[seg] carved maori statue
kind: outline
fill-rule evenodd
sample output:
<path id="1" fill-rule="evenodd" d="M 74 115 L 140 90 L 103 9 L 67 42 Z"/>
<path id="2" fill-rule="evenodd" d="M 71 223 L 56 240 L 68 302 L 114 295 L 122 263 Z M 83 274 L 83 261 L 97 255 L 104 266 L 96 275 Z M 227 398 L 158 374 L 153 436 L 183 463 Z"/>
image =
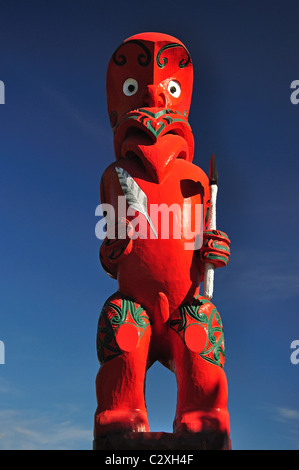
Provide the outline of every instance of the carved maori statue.
<path id="1" fill-rule="evenodd" d="M 149 433 L 149 425 L 144 393 L 146 372 L 156 360 L 175 373 L 178 388 L 176 413 L 173 426 L 174 433 L 206 433 L 230 435 L 229 416 L 227 408 L 227 382 L 224 370 L 225 351 L 222 321 L 218 311 L 211 301 L 210 285 L 200 294 L 201 284 L 211 282 L 214 269 L 227 264 L 230 253 L 228 236 L 215 227 L 215 191 L 217 184 L 215 169 L 212 164 L 210 179 L 202 169 L 192 163 L 194 152 L 194 139 L 188 119 L 193 83 L 193 69 L 190 54 L 182 42 L 171 36 L 159 33 L 142 33 L 128 38 L 116 49 L 109 62 L 107 74 L 107 98 L 116 160 L 105 171 L 102 177 L 100 191 L 102 204 L 105 208 L 107 232 L 100 249 L 100 261 L 107 274 L 118 281 L 118 289 L 104 304 L 99 319 L 97 337 L 97 348 L 100 367 L 96 380 L 97 408 L 95 415 L 94 434 L 95 440 L 113 433 Z"/>

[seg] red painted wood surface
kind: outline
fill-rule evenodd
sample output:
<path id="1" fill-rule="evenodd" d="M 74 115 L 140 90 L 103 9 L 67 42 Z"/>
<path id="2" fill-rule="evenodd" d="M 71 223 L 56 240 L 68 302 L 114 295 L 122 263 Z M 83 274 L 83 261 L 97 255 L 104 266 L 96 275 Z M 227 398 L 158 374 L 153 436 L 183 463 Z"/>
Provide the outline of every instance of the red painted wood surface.
<path id="1" fill-rule="evenodd" d="M 212 262 L 215 267 L 226 265 L 229 255 L 229 240 L 223 232 L 215 231 L 211 234 L 206 230 L 210 196 L 209 179 L 202 169 L 193 164 L 194 141 L 188 117 L 192 94 L 193 70 L 190 54 L 181 41 L 168 35 L 157 33 L 144 33 L 133 36 L 122 43 L 112 56 L 107 70 L 107 93 L 108 111 L 113 132 L 115 160 L 104 172 L 101 183 L 101 202 L 114 206 L 116 218 L 108 227 L 107 236 L 100 249 L 101 263 L 106 272 L 117 280 L 117 291 L 105 302 L 100 316 L 97 339 L 100 367 L 96 382 L 97 402 L 94 431 L 96 439 L 117 432 L 149 432 L 148 419 L 144 396 L 144 383 L 147 369 L 158 360 L 176 374 L 178 391 L 174 431 L 179 432 L 229 434 L 229 415 L 227 409 L 227 382 L 223 367 L 225 356 L 222 321 L 216 307 L 200 295 L 205 262 Z M 162 204 L 169 208 L 175 206 L 179 212 L 173 215 L 176 224 L 170 224 L 168 237 L 164 237 L 163 221 L 153 217 L 151 208 Z M 204 221 L 199 234 L 204 237 L 204 247 L 198 246 L 193 238 L 194 249 L 185 249 L 190 240 L 187 225 L 197 218 Z M 137 201 L 146 211 L 139 210 L 138 227 L 136 223 L 136 213 L 120 214 L 118 198 L 126 196 L 126 211 L 132 203 L 132 191 L 137 197 Z M 123 228 L 123 234 L 112 240 L 108 235 L 117 228 Z M 181 217 L 187 205 L 190 210 L 189 216 Z"/>

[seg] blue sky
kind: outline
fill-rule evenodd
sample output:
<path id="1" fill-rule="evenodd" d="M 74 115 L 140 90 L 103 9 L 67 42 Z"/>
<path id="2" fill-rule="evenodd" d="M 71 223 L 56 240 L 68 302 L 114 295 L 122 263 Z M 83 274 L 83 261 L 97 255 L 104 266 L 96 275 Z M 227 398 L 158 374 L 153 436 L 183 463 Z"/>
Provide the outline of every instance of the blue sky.
<path id="1" fill-rule="evenodd" d="M 0 339 L 5 345 L 5 364 L 0 365 L 0 449 L 90 449 L 92 445 L 93 414 L 96 406 L 94 382 L 98 367 L 95 345 L 98 316 L 105 299 L 116 290 L 116 283 L 105 275 L 98 262 L 99 241 L 95 235 L 95 209 L 99 203 L 99 183 L 102 172 L 114 159 L 111 131 L 106 110 L 105 77 L 108 60 L 119 43 L 130 35 L 145 31 L 160 31 L 177 37 L 188 46 L 194 64 L 195 78 L 190 120 L 195 138 L 195 163 L 208 172 L 210 156 L 214 152 L 217 159 L 219 181 L 217 223 L 231 238 L 231 260 L 227 268 L 216 270 L 214 300 L 223 318 L 226 343 L 226 371 L 228 379 L 232 445 L 234 449 L 299 449 L 299 365 L 290 363 L 291 342 L 299 339 L 298 185 L 299 155 L 299 106 L 291 103 L 291 82 L 299 79 L 298 1 L 232 0 L 141 2 L 132 0 L 111 2 L 71 0 L 2 1 L 0 23 L 0 78 L 5 84 L 5 105 L 0 105 L 1 199 L 1 290 Z M 158 363 L 148 371 L 146 396 L 151 430 L 171 432 L 176 402 L 175 377 Z"/>

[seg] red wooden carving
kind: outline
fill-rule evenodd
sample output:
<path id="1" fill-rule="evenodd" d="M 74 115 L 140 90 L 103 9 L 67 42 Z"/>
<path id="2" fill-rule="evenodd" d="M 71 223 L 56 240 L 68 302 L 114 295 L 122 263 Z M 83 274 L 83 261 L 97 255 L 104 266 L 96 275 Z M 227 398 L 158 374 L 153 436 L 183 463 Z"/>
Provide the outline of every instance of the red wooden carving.
<path id="1" fill-rule="evenodd" d="M 101 365 L 96 380 L 96 389 L 98 406 L 95 415 L 95 438 L 111 433 L 131 431 L 148 432 L 149 428 L 144 395 L 144 383 L 147 369 L 157 360 L 176 374 L 178 391 L 174 431 L 229 433 L 229 415 L 227 409 L 227 380 L 223 369 L 225 354 L 222 322 L 218 310 L 200 291 L 207 263 L 211 264 L 213 268 L 226 265 L 229 257 L 229 240 L 226 234 L 218 230 L 209 229 L 211 189 L 208 176 L 197 166 L 193 164 L 194 141 L 188 117 L 192 94 L 193 72 L 191 57 L 183 43 L 171 36 L 158 33 L 142 33 L 125 40 L 114 53 L 109 63 L 107 75 L 107 90 L 108 110 L 114 137 L 115 162 L 106 169 L 101 180 L 101 203 L 113 206 L 115 218 L 107 216 L 107 234 L 101 246 L 100 257 L 104 270 L 118 282 L 118 291 L 105 302 L 99 319 L 97 340 L 98 356 Z"/>

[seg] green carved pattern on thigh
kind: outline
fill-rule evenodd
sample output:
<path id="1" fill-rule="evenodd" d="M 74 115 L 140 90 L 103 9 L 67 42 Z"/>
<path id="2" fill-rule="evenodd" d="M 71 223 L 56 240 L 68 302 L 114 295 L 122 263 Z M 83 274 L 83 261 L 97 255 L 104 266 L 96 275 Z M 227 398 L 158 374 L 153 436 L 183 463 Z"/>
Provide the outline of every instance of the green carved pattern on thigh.
<path id="1" fill-rule="evenodd" d="M 150 324 L 149 319 L 143 307 L 135 302 L 134 300 L 117 293 L 110 297 L 105 303 L 101 312 L 98 324 L 97 339 L 97 350 L 99 362 L 102 364 L 122 354 L 123 352 L 118 345 L 115 337 L 115 333 L 120 326 L 124 324 L 132 324 L 139 330 L 139 338 L 142 337 L 146 329 Z"/>
<path id="2" fill-rule="evenodd" d="M 185 342 L 186 329 L 193 325 L 200 326 L 206 333 L 206 339 L 205 344 L 199 354 L 200 357 L 205 360 L 220 367 L 224 367 L 225 355 L 224 334 L 223 327 L 220 315 L 217 309 L 210 301 L 199 296 L 196 296 L 191 303 L 189 302 L 184 303 L 179 309 L 179 319 L 174 319 L 170 321 L 170 327 L 176 331 Z"/>

